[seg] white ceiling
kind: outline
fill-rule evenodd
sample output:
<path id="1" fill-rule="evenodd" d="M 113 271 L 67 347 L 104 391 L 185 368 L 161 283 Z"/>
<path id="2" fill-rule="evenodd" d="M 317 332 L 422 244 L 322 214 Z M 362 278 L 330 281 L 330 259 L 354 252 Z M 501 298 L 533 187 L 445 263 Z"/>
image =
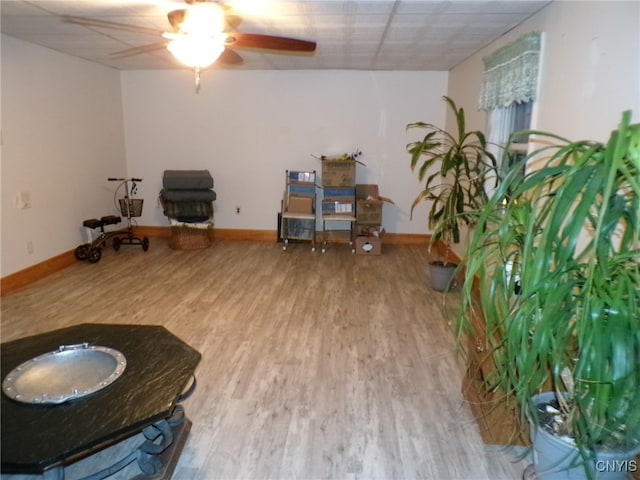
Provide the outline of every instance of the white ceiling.
<path id="1" fill-rule="evenodd" d="M 549 1 L 512 0 L 508 1 L 468 0 L 364 0 L 352 1 L 330 0 L 221 0 L 240 12 L 243 20 L 237 27 L 238 32 L 283 36 L 317 41 L 317 50 L 313 56 L 280 55 L 237 49 L 245 61 L 241 66 L 225 67 L 236 69 L 350 69 L 373 70 L 449 70 L 544 7 Z M 166 15 L 168 11 L 186 7 L 182 0 L 0 0 L 1 33 L 58 51 L 123 70 L 182 68 L 165 49 L 123 58 L 114 58 L 112 53 L 161 41 L 161 32 L 170 30 Z M 82 26 L 63 22 L 62 15 L 81 16 L 147 28 L 153 33 Z"/>

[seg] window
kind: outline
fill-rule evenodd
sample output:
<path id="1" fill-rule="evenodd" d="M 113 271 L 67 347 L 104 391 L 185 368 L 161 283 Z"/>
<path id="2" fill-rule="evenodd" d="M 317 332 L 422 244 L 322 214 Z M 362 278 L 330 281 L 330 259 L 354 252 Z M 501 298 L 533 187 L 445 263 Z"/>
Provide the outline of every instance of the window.
<path id="1" fill-rule="evenodd" d="M 505 153 L 504 148 L 510 140 L 511 135 L 515 132 L 525 131 L 531 129 L 531 119 L 534 102 L 531 100 L 526 102 L 515 102 L 507 107 L 495 108 L 488 111 L 486 128 L 488 140 L 490 144 L 489 149 L 494 155 L 498 163 L 503 169 L 510 166 L 515 162 L 525 157 L 528 149 L 528 135 L 522 135 L 511 138 L 510 151 L 506 159 L 503 159 Z"/>
<path id="2" fill-rule="evenodd" d="M 506 154 L 504 148 L 510 140 L 511 133 L 530 129 L 537 90 L 542 39 L 542 33 L 534 32 L 523 36 L 483 58 L 484 68 L 479 103 L 479 109 L 487 111 L 487 123 L 486 128 L 489 147 L 503 171 L 526 156 L 528 148 L 528 137 L 511 138 L 510 151 Z"/>

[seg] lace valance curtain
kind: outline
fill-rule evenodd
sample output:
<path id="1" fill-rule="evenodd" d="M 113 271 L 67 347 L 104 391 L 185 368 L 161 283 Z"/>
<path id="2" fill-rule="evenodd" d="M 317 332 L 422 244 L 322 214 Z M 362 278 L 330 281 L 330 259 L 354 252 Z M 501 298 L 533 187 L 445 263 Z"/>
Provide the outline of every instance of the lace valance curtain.
<path id="1" fill-rule="evenodd" d="M 484 68 L 479 104 L 480 110 L 488 110 L 507 107 L 514 102 L 527 102 L 535 99 L 539 66 L 539 61 L 541 45 L 541 35 L 538 31 L 525 35 L 512 43 L 483 58 Z"/>

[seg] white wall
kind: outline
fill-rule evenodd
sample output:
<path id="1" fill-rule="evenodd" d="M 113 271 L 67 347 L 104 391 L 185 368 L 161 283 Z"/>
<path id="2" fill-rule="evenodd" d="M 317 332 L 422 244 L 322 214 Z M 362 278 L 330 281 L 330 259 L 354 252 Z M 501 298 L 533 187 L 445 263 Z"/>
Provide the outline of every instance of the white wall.
<path id="1" fill-rule="evenodd" d="M 606 142 L 611 131 L 618 126 L 623 111 L 632 109 L 634 122 L 640 121 L 640 22 L 640 3 L 635 1 L 597 1 L 593 2 L 555 1 L 524 23 L 450 71 L 448 93 L 467 113 L 468 128 L 485 130 L 485 114 L 477 109 L 483 65 L 482 58 L 530 31 L 544 31 L 544 43 L 540 93 L 537 103 L 537 112 L 532 128 L 553 132 L 571 140 L 589 139 Z M 461 253 L 461 245 L 455 251 Z"/>
<path id="2" fill-rule="evenodd" d="M 235 71 L 213 70 L 203 73 L 200 94 L 194 93 L 193 72 L 181 71 L 122 71 L 122 78 L 128 174 L 143 177 L 140 193 L 145 199 L 145 208 L 140 223 L 146 225 L 167 225 L 168 221 L 157 203 L 163 171 L 167 169 L 209 169 L 214 179 L 218 200 L 214 203 L 216 228 L 275 230 L 284 186 L 285 169 L 320 169 L 320 162 L 311 155 L 350 153 L 360 148 L 365 167 L 357 166 L 358 183 L 378 183 L 381 195 L 394 199 L 396 206 L 384 206 L 384 226 L 388 232 L 427 233 L 426 210 L 417 211 L 413 221 L 409 221 L 409 207 L 420 189 L 416 176 L 411 172 L 405 146 L 416 134 L 405 132 L 406 123 L 423 120 L 444 124 L 445 105 L 441 98 L 446 92 L 448 72 L 285 71 Z M 235 206 L 241 206 L 241 215 L 235 215 Z"/>
<path id="3" fill-rule="evenodd" d="M 530 31 L 544 31 L 545 43 L 544 47 L 538 112 L 534 127 L 541 130 L 551 131 L 573 140 L 586 139 L 606 141 L 611 130 L 618 126 L 623 111 L 631 109 L 636 123 L 640 117 L 640 3 L 636 1 L 555 1 L 530 19 L 450 71 L 448 94 L 467 110 L 470 128 L 485 128 L 485 114 L 477 111 L 477 107 L 482 69 L 482 58 Z"/>
<path id="4" fill-rule="evenodd" d="M 382 194 L 395 199 L 397 206 L 385 207 L 385 227 L 392 233 L 426 233 L 426 204 L 409 220 L 409 206 L 421 187 L 409 169 L 404 145 L 414 139 L 404 125 L 420 120 L 443 124 L 445 117 L 444 93 L 452 97 L 467 113 L 469 127 L 484 129 L 484 114 L 476 109 L 483 57 L 531 29 L 546 32 L 542 84 L 536 127 L 574 138 L 606 139 L 625 109 L 634 108 L 634 120 L 639 119 L 640 87 L 638 36 L 640 15 L 638 2 L 556 2 L 449 72 L 298 71 L 294 72 L 216 71 L 204 72 L 201 92 L 196 96 L 190 71 L 149 71 L 121 72 L 2 36 L 2 232 L 2 277 L 74 248 L 82 239 L 81 220 L 113 212 L 113 186 L 105 181 L 108 176 L 134 175 L 144 177 L 139 193 L 146 201 L 141 225 L 167 225 L 156 200 L 164 169 L 208 168 L 214 174 L 219 200 L 215 203 L 217 228 L 274 229 L 286 170 L 320 168 L 311 155 L 341 153 L 361 149 L 366 166 L 358 171 L 358 182 L 379 183 Z M 29 192 L 33 207 L 20 211 L 13 201 L 19 192 Z M 28 255 L 26 242 L 33 242 L 34 252 Z M 241 216 L 233 214 L 236 206 L 242 206 Z"/>
<path id="5" fill-rule="evenodd" d="M 124 175 L 126 171 L 119 72 L 115 70 L 39 47 L 7 36 L 1 36 L 2 67 L 2 96 L 1 197 L 2 207 L 1 276 L 7 275 L 72 249 L 83 240 L 82 223 L 84 219 L 113 213 L 111 185 L 107 185 L 106 177 Z M 21 192 L 27 192 L 31 200 L 31 209 L 18 209 L 14 198 Z M 27 252 L 27 242 L 33 242 L 33 254 Z"/>

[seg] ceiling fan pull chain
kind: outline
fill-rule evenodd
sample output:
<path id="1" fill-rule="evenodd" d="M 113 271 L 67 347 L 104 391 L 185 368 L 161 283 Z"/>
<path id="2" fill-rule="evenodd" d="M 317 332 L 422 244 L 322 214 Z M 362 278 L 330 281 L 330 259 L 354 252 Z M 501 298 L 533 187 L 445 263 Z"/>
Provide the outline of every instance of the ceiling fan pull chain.
<path id="1" fill-rule="evenodd" d="M 198 93 L 199 93 L 200 87 L 200 69 L 199 67 L 195 67 L 195 92 Z"/>

